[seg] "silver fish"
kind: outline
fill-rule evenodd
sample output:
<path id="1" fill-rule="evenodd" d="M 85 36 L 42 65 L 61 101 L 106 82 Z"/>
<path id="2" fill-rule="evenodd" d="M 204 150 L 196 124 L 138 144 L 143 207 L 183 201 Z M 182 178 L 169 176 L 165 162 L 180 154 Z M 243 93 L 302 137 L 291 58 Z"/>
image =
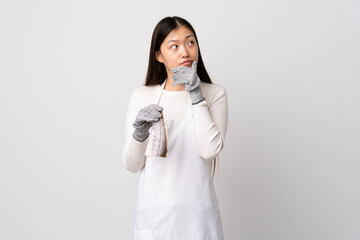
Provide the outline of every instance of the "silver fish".
<path id="1" fill-rule="evenodd" d="M 165 121 L 163 116 L 157 121 L 152 123 L 152 127 L 150 129 L 149 135 L 149 139 L 146 150 L 145 155 L 145 156 L 166 157 L 167 151 L 168 134 Z"/>

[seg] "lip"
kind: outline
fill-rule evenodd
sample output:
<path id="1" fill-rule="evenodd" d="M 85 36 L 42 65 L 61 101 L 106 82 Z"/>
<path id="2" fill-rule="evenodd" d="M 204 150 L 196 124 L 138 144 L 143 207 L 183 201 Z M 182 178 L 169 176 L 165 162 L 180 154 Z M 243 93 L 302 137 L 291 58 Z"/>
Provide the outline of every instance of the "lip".
<path id="1" fill-rule="evenodd" d="M 190 65 L 192 62 L 193 61 L 187 60 L 183 62 L 182 65 Z"/>

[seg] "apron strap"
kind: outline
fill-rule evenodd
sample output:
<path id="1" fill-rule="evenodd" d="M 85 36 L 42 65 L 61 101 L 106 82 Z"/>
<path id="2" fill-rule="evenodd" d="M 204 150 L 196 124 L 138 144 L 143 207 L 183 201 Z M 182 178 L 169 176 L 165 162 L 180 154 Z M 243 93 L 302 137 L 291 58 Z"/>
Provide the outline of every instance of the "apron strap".
<path id="1" fill-rule="evenodd" d="M 159 104 L 160 98 L 164 88 L 165 84 L 167 80 L 167 77 L 161 85 L 160 90 L 155 100 L 155 104 Z"/>

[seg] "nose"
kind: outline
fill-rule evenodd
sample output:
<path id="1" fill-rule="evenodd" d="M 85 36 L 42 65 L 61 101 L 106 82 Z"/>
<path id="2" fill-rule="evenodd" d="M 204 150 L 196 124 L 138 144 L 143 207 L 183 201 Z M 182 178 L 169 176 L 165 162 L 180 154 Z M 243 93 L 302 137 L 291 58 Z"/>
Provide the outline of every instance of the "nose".
<path id="1" fill-rule="evenodd" d="M 187 58 L 185 57 L 189 57 L 189 53 L 185 46 L 183 46 L 182 48 L 181 55 L 182 53 L 182 57 Z"/>

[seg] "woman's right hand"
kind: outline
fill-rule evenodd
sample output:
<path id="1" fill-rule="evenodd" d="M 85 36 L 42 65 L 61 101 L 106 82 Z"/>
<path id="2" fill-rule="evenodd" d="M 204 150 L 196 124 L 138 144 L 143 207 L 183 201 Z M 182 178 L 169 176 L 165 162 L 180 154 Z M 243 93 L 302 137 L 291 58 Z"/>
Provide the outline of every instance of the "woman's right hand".
<path id="1" fill-rule="evenodd" d="M 139 112 L 133 124 L 133 126 L 135 129 L 133 133 L 133 137 L 138 141 L 142 142 L 146 140 L 149 135 L 149 130 L 152 125 L 152 122 L 156 122 L 157 121 L 162 117 L 162 113 L 163 109 L 160 105 L 156 104 L 151 104 L 147 106 L 146 106 L 139 110 Z"/>

